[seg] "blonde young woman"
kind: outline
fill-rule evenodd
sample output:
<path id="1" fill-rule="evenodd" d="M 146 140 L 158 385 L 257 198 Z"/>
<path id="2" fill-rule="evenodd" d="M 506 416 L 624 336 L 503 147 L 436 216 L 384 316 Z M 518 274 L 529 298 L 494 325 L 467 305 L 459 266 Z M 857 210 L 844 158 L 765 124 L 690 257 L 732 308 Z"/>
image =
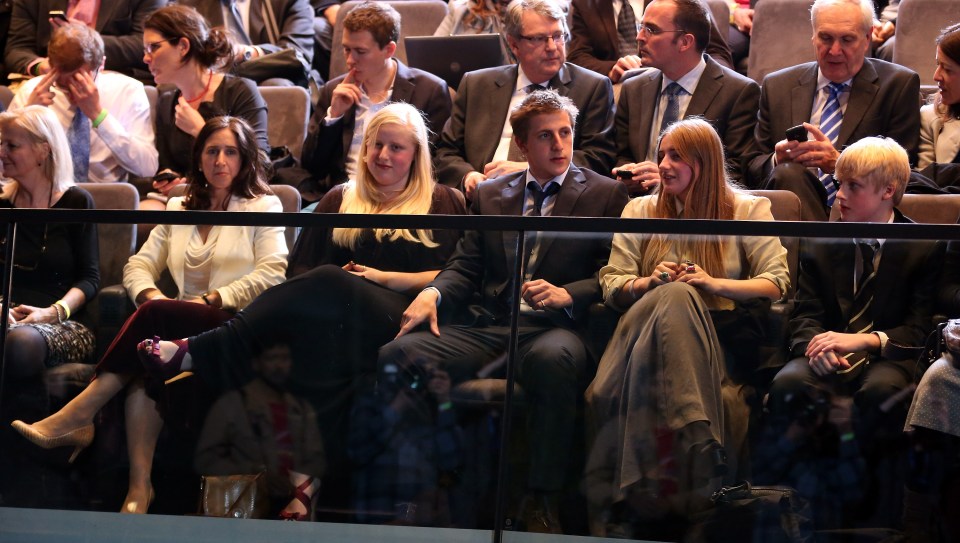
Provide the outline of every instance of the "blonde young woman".
<path id="1" fill-rule="evenodd" d="M 734 303 L 758 299 L 779 300 L 787 291 L 789 280 L 785 250 L 776 237 L 707 238 L 694 236 L 615 234 L 609 263 L 599 271 L 606 304 L 625 312 L 599 364 L 597 375 L 587 392 L 589 414 L 599 437 L 595 446 L 611 450 L 613 480 L 612 501 L 629 501 L 635 495 L 662 496 L 701 488 L 722 471 L 723 414 L 720 385 L 732 367 L 750 362 L 725 356 L 727 333 L 743 330 Z M 773 220 L 768 199 L 749 195 L 732 187 L 725 174 L 722 143 L 713 128 L 704 120 L 692 119 L 672 124 L 661 137 L 657 151 L 662 182 L 656 194 L 632 200 L 623 211 L 624 218 Z"/>

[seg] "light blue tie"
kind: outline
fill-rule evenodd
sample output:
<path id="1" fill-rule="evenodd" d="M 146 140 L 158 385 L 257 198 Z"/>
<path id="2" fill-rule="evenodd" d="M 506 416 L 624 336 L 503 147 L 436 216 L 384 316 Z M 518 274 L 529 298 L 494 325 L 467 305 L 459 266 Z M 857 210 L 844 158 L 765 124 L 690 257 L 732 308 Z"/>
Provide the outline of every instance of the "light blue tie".
<path id="1" fill-rule="evenodd" d="M 90 157 L 90 137 L 91 125 L 87 116 L 78 108 L 67 132 L 67 138 L 71 153 L 71 156 L 74 168 L 74 174 L 75 182 L 87 182 Z"/>
<path id="2" fill-rule="evenodd" d="M 677 82 L 672 82 L 664 89 L 663 93 L 667 96 L 667 102 L 662 119 L 660 130 L 660 134 L 671 124 L 679 120 L 679 101 L 678 96 L 685 91 Z"/>
<path id="3" fill-rule="evenodd" d="M 829 95 L 820 119 L 820 130 L 829 141 L 835 146 L 839 133 L 843 118 L 839 97 L 847 88 L 846 84 L 830 82 L 828 86 Z M 825 188 L 827 196 L 826 203 L 828 207 L 832 206 L 836 197 L 837 187 L 833 175 L 818 169 L 818 177 Z"/>

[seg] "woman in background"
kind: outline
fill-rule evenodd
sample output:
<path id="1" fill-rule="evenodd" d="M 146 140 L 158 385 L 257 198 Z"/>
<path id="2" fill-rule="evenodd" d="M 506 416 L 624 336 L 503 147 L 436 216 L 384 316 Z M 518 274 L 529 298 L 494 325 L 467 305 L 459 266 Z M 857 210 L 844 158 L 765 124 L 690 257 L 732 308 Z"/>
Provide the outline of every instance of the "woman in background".
<path id="1" fill-rule="evenodd" d="M 937 39 L 937 66 L 934 77 L 939 89 L 931 104 L 924 105 L 921 109 L 921 134 L 919 152 L 918 168 L 922 169 L 933 163 L 960 163 L 960 24 L 955 24 L 944 29 Z"/>

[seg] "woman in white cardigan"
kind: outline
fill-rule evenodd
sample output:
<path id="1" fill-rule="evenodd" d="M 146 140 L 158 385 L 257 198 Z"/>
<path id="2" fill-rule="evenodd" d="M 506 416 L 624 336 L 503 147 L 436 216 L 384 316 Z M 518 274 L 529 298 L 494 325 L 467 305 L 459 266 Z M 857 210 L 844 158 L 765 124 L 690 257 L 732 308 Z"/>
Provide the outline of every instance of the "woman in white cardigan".
<path id="1" fill-rule="evenodd" d="M 123 283 L 129 294 L 139 306 L 107 350 L 97 367 L 97 376 L 85 390 L 60 411 L 31 426 L 16 420 L 14 427 L 29 440 L 44 448 L 74 446 L 74 456 L 93 441 L 93 417 L 116 393 L 126 390 L 125 414 L 130 464 L 128 492 L 121 511 L 127 513 L 145 513 L 154 497 L 150 477 L 153 455 L 163 423 L 164 404 L 158 405 L 158 384 L 146 379 L 136 352 L 137 341 L 154 332 L 177 338 L 217 327 L 266 289 L 283 281 L 285 275 L 287 250 L 282 227 L 160 225 L 154 228 L 142 249 L 125 266 Z M 167 210 L 281 211 L 281 203 L 265 183 L 267 158 L 257 146 L 255 134 L 245 120 L 219 116 L 208 121 L 197 137 L 186 196 L 169 200 Z M 177 299 L 168 299 L 155 284 L 164 270 L 169 270 L 178 290 Z"/>
<path id="2" fill-rule="evenodd" d="M 933 78 L 938 83 L 939 90 L 934 99 L 934 103 L 921 107 L 921 134 L 918 166 L 921 170 L 932 163 L 953 163 L 960 162 L 960 23 L 945 28 L 937 39 L 937 53 L 938 65 Z"/>

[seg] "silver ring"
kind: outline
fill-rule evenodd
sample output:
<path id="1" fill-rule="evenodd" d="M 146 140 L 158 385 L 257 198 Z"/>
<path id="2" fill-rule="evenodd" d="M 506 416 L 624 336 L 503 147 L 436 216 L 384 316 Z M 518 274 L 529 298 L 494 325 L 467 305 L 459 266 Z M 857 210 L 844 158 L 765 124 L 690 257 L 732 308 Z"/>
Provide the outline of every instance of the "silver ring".
<path id="1" fill-rule="evenodd" d="M 660 279 L 663 281 L 667 281 L 669 278 L 669 273 L 665 271 L 664 271 L 660 273 Z"/>

